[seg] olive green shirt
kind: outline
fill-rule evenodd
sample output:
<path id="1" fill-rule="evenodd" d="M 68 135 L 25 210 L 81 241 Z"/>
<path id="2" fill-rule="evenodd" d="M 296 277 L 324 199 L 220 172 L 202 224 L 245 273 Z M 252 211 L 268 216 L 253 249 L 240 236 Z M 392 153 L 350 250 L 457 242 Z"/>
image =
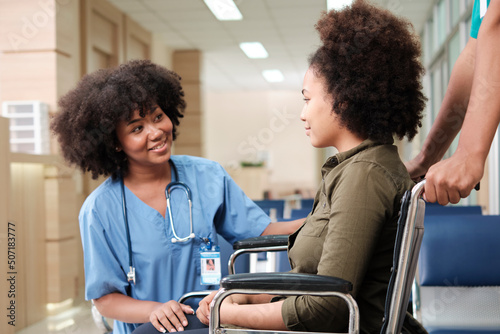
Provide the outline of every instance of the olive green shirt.
<path id="1" fill-rule="evenodd" d="M 396 146 L 366 140 L 357 147 L 329 158 L 322 168 L 322 182 L 316 195 L 312 210 L 305 222 L 289 239 L 288 251 L 292 272 L 317 274 L 339 277 L 352 282 L 353 288 L 352 294 L 360 307 L 361 333 L 380 332 L 387 287 L 389 281 L 400 201 L 404 193 L 414 185 L 398 155 Z M 318 297 L 307 295 L 286 298 L 282 307 L 282 317 L 288 329 L 299 331 L 345 331 L 348 323 L 348 311 L 344 301 L 335 297 Z"/>

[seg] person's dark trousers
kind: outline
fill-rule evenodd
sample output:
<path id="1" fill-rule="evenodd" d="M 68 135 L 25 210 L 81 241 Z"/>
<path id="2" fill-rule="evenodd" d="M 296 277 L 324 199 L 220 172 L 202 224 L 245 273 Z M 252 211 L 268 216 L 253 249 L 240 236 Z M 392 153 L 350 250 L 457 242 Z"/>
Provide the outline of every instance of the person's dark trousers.
<path id="1" fill-rule="evenodd" d="M 200 322 L 196 315 L 191 315 L 185 314 L 188 321 L 188 326 L 185 327 L 184 330 L 198 330 L 190 333 L 197 334 L 203 334 L 208 333 L 208 326 L 207 326 Z M 154 334 L 161 333 L 149 322 L 140 326 L 133 331 L 133 334 Z"/>

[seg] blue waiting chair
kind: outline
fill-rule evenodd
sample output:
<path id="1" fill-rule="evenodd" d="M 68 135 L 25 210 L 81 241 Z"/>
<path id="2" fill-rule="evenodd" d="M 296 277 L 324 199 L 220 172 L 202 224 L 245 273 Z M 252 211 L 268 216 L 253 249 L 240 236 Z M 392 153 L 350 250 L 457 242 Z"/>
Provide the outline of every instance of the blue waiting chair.
<path id="1" fill-rule="evenodd" d="M 426 216 L 433 215 L 472 215 L 476 214 L 480 215 L 482 214 L 482 210 L 481 206 L 477 205 L 466 206 L 452 205 L 448 205 L 444 206 L 434 203 L 428 203 L 426 209 Z"/>
<path id="2" fill-rule="evenodd" d="M 282 219 L 283 219 L 285 205 L 285 201 L 281 199 L 278 199 L 274 200 L 255 200 L 254 202 L 265 212 L 270 216 L 272 215 L 272 210 L 275 210 L 276 215 L 275 219 L 278 221 Z"/>
<path id="3" fill-rule="evenodd" d="M 291 215 L 290 219 L 293 220 L 294 220 L 307 217 L 308 215 L 312 210 L 312 208 L 302 208 L 300 209 L 292 209 L 291 211 Z"/>
<path id="4" fill-rule="evenodd" d="M 312 210 L 313 205 L 314 201 L 314 198 L 304 198 L 306 199 L 301 199 L 301 208 L 303 209 L 307 209 Z"/>
<path id="5" fill-rule="evenodd" d="M 218 244 L 220 248 L 221 262 L 221 277 L 224 277 L 230 274 L 227 264 L 229 263 L 230 256 L 233 254 L 233 245 L 226 241 L 222 236 L 218 235 Z M 240 272 L 249 272 L 250 268 L 250 258 L 249 254 L 245 254 L 240 257 L 236 263 L 234 263 L 234 267 L 233 271 Z"/>
<path id="6" fill-rule="evenodd" d="M 422 243 L 419 259 L 419 263 L 413 292 L 414 312 L 417 318 L 431 334 L 451 334 L 466 333 L 470 334 L 487 333 L 500 333 L 500 216 L 474 215 L 425 215 L 425 233 Z"/>

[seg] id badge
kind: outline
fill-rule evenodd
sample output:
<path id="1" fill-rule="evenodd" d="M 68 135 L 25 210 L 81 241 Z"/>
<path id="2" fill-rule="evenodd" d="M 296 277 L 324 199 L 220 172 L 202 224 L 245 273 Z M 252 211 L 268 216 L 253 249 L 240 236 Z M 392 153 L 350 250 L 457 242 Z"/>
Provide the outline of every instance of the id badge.
<path id="1" fill-rule="evenodd" d="M 204 251 L 200 253 L 201 263 L 201 285 L 219 285 L 221 278 L 221 269 L 220 252 L 214 248 L 209 251 Z"/>

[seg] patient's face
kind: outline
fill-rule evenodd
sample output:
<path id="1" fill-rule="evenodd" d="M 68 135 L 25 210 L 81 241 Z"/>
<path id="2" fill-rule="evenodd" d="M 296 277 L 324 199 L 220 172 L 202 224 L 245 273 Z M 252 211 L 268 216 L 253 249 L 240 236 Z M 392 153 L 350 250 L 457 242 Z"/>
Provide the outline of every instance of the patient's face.
<path id="1" fill-rule="evenodd" d="M 304 95 L 305 104 L 301 113 L 301 120 L 305 122 L 305 128 L 306 134 L 310 139 L 312 145 L 319 148 L 332 146 L 337 147 L 336 145 L 341 134 L 341 129 L 337 115 L 333 113 L 332 108 L 333 103 L 332 99 L 326 92 L 323 79 L 317 76 L 310 67 L 304 77 L 302 94 Z"/>

